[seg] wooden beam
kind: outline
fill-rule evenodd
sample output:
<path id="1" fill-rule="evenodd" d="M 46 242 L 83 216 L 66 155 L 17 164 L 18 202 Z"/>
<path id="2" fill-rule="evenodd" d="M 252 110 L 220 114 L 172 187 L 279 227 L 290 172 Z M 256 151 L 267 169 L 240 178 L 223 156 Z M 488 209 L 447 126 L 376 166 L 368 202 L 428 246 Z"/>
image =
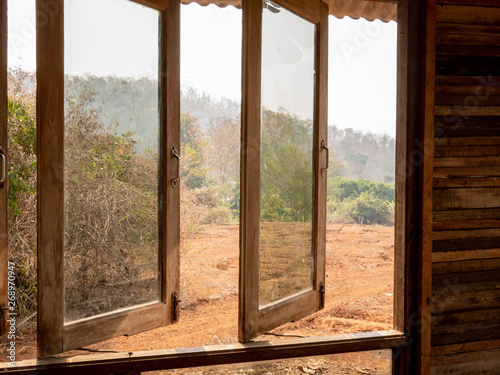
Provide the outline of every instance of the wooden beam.
<path id="1" fill-rule="evenodd" d="M 3 150 L 5 170 L 4 169 L 5 176 L 0 176 L 0 180 L 5 177 L 5 181 L 0 186 L 0 336 L 4 335 L 7 329 L 6 324 L 6 314 L 2 313 L 8 305 L 8 263 L 9 259 L 8 248 L 8 175 L 7 177 L 8 162 L 7 158 L 8 154 L 7 113 L 7 0 L 0 0 L 0 146 Z"/>
<path id="2" fill-rule="evenodd" d="M 242 77 L 241 131 L 240 202 L 240 256 L 239 279 L 239 340 L 245 342 L 256 333 L 258 321 L 259 297 L 257 288 L 249 288 L 248 285 L 259 285 L 259 276 L 258 267 L 253 266 L 259 263 L 259 252 L 254 250 L 260 247 L 259 235 L 260 231 L 260 205 L 256 203 L 260 201 L 260 149 L 261 100 L 262 18 L 262 2 L 257 0 L 243 1 Z"/>
<path id="3" fill-rule="evenodd" d="M 64 115 L 64 0 L 59 0 L 36 0 L 37 38 L 37 168 L 38 172 L 37 183 L 38 202 L 37 211 L 37 270 L 37 290 L 38 310 L 37 342 L 39 359 L 63 352 L 64 293 Z"/>
<path id="4" fill-rule="evenodd" d="M 349 352 L 398 348 L 407 344 L 407 339 L 401 332 L 390 330 L 386 331 L 293 339 L 280 340 L 242 344 L 222 345 L 191 348 L 159 350 L 155 351 L 112 353 L 80 356 L 69 358 L 55 358 L 43 360 L 31 360 L 17 362 L 14 370 L 25 375 L 89 375 L 101 375 L 131 371 L 151 371 L 171 369 L 259 361 L 266 361 L 290 358 L 333 354 Z M 7 363 L 0 363 L 0 374 L 13 373 L 7 369 Z"/>

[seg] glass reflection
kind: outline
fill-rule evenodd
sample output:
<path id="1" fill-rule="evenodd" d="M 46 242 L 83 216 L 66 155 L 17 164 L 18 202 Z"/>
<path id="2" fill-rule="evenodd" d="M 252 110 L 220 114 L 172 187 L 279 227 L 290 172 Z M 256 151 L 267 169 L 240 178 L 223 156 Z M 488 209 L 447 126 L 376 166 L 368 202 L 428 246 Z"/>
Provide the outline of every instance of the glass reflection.
<path id="1" fill-rule="evenodd" d="M 130 2 L 111 0 L 65 0 L 65 262 L 65 320 L 70 321 L 93 316 L 136 305 L 159 300 L 160 293 L 158 223 L 158 131 L 159 127 L 158 98 L 158 12 Z"/>
<path id="2" fill-rule="evenodd" d="M 263 2 L 262 97 L 261 151 L 261 181 L 260 192 L 261 198 L 260 233 L 260 307 L 312 288 L 313 187 L 314 183 L 313 166 L 313 144 L 315 45 L 315 25 L 301 18 L 272 2 Z"/>

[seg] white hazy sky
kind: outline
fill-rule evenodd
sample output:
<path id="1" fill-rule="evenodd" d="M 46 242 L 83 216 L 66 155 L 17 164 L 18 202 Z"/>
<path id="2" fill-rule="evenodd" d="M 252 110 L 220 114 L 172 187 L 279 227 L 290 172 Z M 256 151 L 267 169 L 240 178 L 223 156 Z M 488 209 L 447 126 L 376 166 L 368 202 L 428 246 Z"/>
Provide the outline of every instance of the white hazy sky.
<path id="1" fill-rule="evenodd" d="M 364 20 L 353 20 L 347 17 L 341 20 L 330 16 L 329 57 L 329 123 L 339 127 L 395 135 L 396 79 L 396 23 L 369 22 Z M 157 71 L 158 45 L 158 17 L 156 12 L 124 0 L 66 0 L 66 72 L 72 74 L 91 73 L 95 75 L 155 76 Z M 181 81 L 183 86 L 191 86 L 215 96 L 241 100 L 241 11 L 232 7 L 220 8 L 212 5 L 205 7 L 193 4 L 182 7 Z M 9 65 L 35 71 L 35 55 L 34 0 L 8 0 L 9 12 Z M 297 50 L 305 55 L 309 52 L 299 46 Z"/>

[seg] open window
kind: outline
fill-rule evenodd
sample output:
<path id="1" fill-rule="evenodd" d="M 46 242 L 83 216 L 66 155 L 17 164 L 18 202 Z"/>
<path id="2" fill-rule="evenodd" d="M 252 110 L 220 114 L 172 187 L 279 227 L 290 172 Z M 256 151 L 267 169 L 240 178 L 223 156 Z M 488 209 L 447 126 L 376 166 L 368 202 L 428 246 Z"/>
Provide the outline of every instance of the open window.
<path id="1" fill-rule="evenodd" d="M 38 202 L 38 356 L 42 358 L 120 335 L 136 333 L 178 321 L 179 265 L 179 216 L 178 151 L 180 147 L 179 128 L 179 1 L 139 1 L 117 0 L 93 1 L 94 9 L 87 0 L 37 1 L 37 44 Z M 142 110 L 149 108 L 149 114 L 140 114 L 133 104 L 141 100 L 141 93 L 130 92 L 126 80 L 119 80 L 112 74 L 123 66 L 145 57 L 140 48 L 153 45 L 154 66 L 145 74 L 157 82 L 158 91 L 151 94 L 150 107 L 138 105 Z M 131 121 L 142 115 L 141 129 L 120 128 L 117 119 L 124 116 Z M 134 17 L 143 17 L 156 27 L 146 30 L 133 29 Z M 76 231 L 87 231 L 86 242 L 74 243 L 72 234 Z M 158 139 L 158 144 L 141 144 L 140 133 L 148 133 L 148 139 Z M 139 161 L 147 159 L 156 167 L 146 171 Z M 110 69 L 111 73 L 95 73 L 92 67 Z M 118 19 L 113 17 L 113 10 L 119 8 L 122 16 Z M 126 31 L 140 34 L 128 40 Z M 116 96 L 122 91 L 129 97 Z"/>
<path id="2" fill-rule="evenodd" d="M 239 308 L 239 340 L 245 342 L 288 321 L 299 319 L 319 310 L 324 306 L 325 280 L 325 207 L 327 162 L 328 158 L 326 109 L 327 103 L 327 65 L 328 7 L 323 1 L 266 1 L 256 0 L 243 2 L 243 69 L 241 184 L 240 281 Z"/>

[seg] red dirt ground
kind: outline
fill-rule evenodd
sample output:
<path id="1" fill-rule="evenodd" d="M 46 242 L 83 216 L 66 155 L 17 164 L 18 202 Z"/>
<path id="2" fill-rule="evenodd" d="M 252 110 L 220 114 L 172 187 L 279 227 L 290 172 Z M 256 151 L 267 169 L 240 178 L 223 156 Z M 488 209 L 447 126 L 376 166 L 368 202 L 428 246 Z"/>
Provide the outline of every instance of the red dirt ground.
<path id="1" fill-rule="evenodd" d="M 203 228 L 198 233 L 183 241 L 181 260 L 181 303 L 180 322 L 174 325 L 160 328 L 129 337 L 124 336 L 88 346 L 87 349 L 99 351 L 136 351 L 237 343 L 238 275 L 238 225 L 220 225 Z M 394 241 L 394 231 L 393 227 L 346 224 L 328 224 L 327 228 L 326 303 L 325 309 L 300 321 L 288 323 L 270 332 L 279 335 L 317 336 L 391 329 L 392 325 Z M 158 372 L 154 374 L 364 374 L 390 374 L 390 351 L 378 351 L 299 359 L 261 364 L 246 364 Z M 28 325 L 19 330 L 17 361 L 36 357 L 35 335 L 32 324 L 30 333 Z M 253 341 L 266 341 L 282 338 L 272 335 L 262 335 Z M 1 354 L 0 363 L 5 361 L 6 341 L 0 341 Z M 89 353 L 80 351 L 73 351 L 63 355 L 68 356 Z"/>

